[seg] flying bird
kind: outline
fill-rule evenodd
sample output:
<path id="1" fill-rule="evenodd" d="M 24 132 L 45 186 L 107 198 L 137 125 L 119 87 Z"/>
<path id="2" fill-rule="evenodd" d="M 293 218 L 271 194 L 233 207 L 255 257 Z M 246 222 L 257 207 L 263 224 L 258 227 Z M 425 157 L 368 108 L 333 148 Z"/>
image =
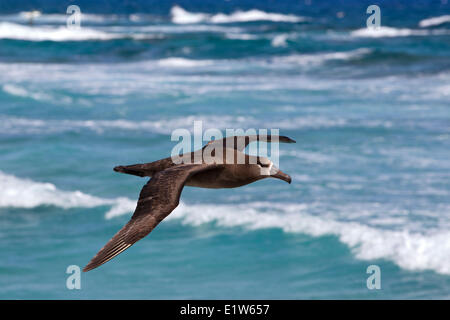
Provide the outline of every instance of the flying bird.
<path id="1" fill-rule="evenodd" d="M 184 160 L 179 163 L 171 157 L 148 163 L 114 167 L 114 171 L 143 177 L 152 177 L 141 190 L 135 211 L 129 222 L 113 236 L 109 242 L 93 257 L 83 270 L 85 272 L 96 268 L 110 260 L 146 236 L 166 217 L 178 206 L 181 193 L 184 186 L 191 186 L 205 188 L 234 188 L 249 184 L 268 177 L 277 178 L 291 183 L 291 177 L 280 170 L 268 158 L 248 155 L 243 152 L 249 143 L 257 141 L 272 142 L 295 143 L 295 141 L 285 136 L 263 135 L 248 135 L 246 136 L 234 136 L 211 141 L 201 149 L 179 156 Z"/>

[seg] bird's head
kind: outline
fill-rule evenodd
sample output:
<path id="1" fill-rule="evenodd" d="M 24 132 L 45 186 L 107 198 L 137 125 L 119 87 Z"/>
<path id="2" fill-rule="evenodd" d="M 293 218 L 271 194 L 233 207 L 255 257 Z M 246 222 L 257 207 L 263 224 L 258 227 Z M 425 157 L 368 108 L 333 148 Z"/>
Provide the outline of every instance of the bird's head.
<path id="1" fill-rule="evenodd" d="M 290 176 L 279 169 L 274 164 L 270 159 L 263 157 L 255 157 L 256 164 L 252 164 L 250 169 L 252 175 L 256 176 L 260 179 L 262 179 L 270 177 L 280 179 L 289 183 L 291 183 L 292 180 Z"/>

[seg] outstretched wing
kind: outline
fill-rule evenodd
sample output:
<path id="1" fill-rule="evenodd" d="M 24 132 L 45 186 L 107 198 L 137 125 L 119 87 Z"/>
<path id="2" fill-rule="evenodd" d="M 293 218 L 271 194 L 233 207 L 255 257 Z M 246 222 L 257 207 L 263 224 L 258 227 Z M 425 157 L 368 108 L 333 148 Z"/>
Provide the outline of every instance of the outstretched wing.
<path id="1" fill-rule="evenodd" d="M 257 141 L 272 142 L 291 143 L 295 143 L 296 141 L 285 136 L 269 135 L 248 135 L 246 136 L 233 136 L 218 140 L 214 140 L 210 141 L 207 145 L 215 144 L 219 144 L 224 148 L 228 147 L 229 148 L 233 148 L 237 150 L 242 151 L 246 148 L 249 143 Z"/>
<path id="2" fill-rule="evenodd" d="M 94 269 L 113 258 L 147 235 L 167 216 L 178 206 L 181 192 L 187 179 L 196 173 L 217 168 L 217 164 L 186 164 L 172 167 L 166 170 L 158 172 L 152 178 L 141 190 L 135 211 L 130 221 L 97 253 L 83 270 L 84 272 Z"/>

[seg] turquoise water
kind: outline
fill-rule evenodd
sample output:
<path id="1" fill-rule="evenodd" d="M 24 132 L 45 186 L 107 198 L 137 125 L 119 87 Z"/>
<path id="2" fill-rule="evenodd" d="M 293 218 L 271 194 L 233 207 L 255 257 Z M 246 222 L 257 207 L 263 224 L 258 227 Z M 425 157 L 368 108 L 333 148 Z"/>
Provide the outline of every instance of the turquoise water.
<path id="1" fill-rule="evenodd" d="M 83 16 L 81 30 L 67 30 L 65 7 L 50 4 L 40 7 L 7 3 L 0 6 L 0 189 L 0 299 L 206 299 L 210 298 L 273 299 L 425 299 L 448 299 L 450 295 L 450 33 L 449 4 L 439 1 L 418 2 L 402 1 L 381 2 L 382 28 L 375 32 L 365 28 L 367 2 L 285 1 L 246 1 L 238 2 L 183 1 L 163 3 L 136 1 L 130 8 L 111 1 L 110 6 L 79 2 Z M 169 138 L 175 128 L 193 129 L 194 121 L 201 121 L 204 128 L 280 129 L 280 133 L 296 140 L 297 144 L 280 144 L 280 168 L 293 177 L 292 185 L 270 178 L 238 189 L 218 191 L 185 187 L 180 206 L 145 239 L 100 268 L 81 275 L 81 290 L 66 289 L 67 267 L 71 265 L 85 266 L 97 251 L 129 220 L 145 179 L 113 172 L 113 166 L 153 161 L 168 156 L 176 143 Z M 368 290 L 366 268 L 377 264 L 381 271 L 381 290 Z M 23 11 L 37 9 L 43 13 L 29 25 Z"/>

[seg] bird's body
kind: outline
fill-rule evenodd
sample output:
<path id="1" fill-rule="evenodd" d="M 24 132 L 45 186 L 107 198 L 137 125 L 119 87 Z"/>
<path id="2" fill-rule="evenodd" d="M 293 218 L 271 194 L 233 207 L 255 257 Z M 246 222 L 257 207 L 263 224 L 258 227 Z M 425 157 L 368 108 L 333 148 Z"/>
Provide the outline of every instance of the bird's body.
<path id="1" fill-rule="evenodd" d="M 143 177 L 151 177 L 147 184 L 142 188 L 136 209 L 131 219 L 96 255 L 82 271 L 88 271 L 97 267 L 113 258 L 150 233 L 157 225 L 161 221 L 175 209 L 178 205 L 181 192 L 184 186 L 219 189 L 220 188 L 234 188 L 246 185 L 268 177 L 274 177 L 290 183 L 291 177 L 277 169 L 269 159 L 262 157 L 248 155 L 242 152 L 249 143 L 255 141 L 263 141 L 272 142 L 277 141 L 291 143 L 295 141 L 283 136 L 256 136 L 231 137 L 221 140 L 210 141 L 206 146 L 199 150 L 186 154 L 175 160 L 171 157 L 148 163 L 114 167 L 115 171 Z"/>

